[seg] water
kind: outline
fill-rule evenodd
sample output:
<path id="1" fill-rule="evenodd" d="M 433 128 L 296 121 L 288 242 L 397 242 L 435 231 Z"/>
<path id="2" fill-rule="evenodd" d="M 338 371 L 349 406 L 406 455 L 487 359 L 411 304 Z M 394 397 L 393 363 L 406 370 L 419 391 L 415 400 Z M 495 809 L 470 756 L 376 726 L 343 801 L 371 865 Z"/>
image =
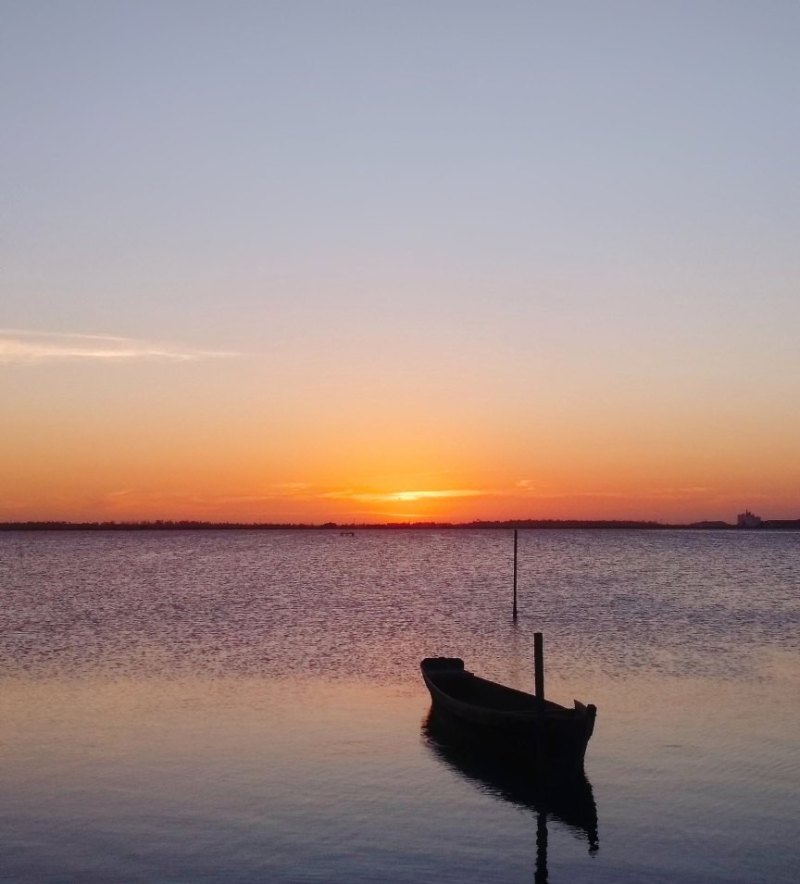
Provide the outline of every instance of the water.
<path id="1" fill-rule="evenodd" d="M 3 533 L 0 545 L 0 882 L 533 882 L 794 882 L 800 860 L 800 535 L 792 533 L 537 531 L 520 532 L 520 620 L 511 623 L 511 535 L 502 531 L 364 531 L 346 537 L 335 531 L 257 532 Z M 420 658 L 433 654 L 462 655 L 474 671 L 529 690 L 532 686 L 532 633 L 545 632 L 548 694 L 554 700 L 596 702 L 600 712 L 585 767 L 599 850 L 579 812 L 525 797 L 518 783 L 499 782 L 427 728 L 428 697 L 417 672 Z"/>

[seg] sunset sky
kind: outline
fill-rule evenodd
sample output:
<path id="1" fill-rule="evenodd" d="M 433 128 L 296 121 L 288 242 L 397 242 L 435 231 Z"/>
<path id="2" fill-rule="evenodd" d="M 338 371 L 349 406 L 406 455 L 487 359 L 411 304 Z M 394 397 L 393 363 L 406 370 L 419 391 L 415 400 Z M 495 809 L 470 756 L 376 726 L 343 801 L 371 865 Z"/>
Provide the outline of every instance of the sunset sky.
<path id="1" fill-rule="evenodd" d="M 605 518 L 733 520 L 746 506 L 767 518 L 800 517 L 800 5 L 796 2 L 471 2 L 467 0 L 220 2 L 177 0 L 154 2 L 0 0 L 0 165 L 3 181 L 0 215 L 0 519 L 180 519 L 377 522 L 425 519 Z"/>

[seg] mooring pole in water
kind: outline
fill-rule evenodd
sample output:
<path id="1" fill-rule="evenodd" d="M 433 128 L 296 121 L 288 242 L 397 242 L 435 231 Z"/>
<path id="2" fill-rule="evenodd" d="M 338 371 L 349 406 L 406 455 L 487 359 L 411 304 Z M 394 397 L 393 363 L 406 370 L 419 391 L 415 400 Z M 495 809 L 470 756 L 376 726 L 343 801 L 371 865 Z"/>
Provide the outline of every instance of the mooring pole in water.
<path id="1" fill-rule="evenodd" d="M 518 618 L 517 595 L 517 578 L 518 568 L 517 564 L 518 560 L 518 533 L 517 529 L 514 529 L 514 546 L 513 569 L 513 619 L 515 622 Z"/>

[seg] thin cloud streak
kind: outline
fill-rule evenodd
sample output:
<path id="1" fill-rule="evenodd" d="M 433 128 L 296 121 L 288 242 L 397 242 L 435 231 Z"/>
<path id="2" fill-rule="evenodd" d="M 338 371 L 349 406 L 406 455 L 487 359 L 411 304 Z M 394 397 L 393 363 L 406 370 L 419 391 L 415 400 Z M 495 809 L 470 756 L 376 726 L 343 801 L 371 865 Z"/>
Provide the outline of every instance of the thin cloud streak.
<path id="1" fill-rule="evenodd" d="M 448 489 L 442 490 L 403 491 L 391 492 L 364 492 L 348 490 L 328 492 L 320 496 L 327 498 L 349 500 L 364 502 L 406 502 L 429 499 L 443 499 L 487 496 L 487 492 L 476 490 Z"/>
<path id="2" fill-rule="evenodd" d="M 232 352 L 202 350 L 170 344 L 150 342 L 117 336 L 51 332 L 38 332 L 15 329 L 0 329 L 0 365 L 37 365 L 68 362 L 130 362 L 141 361 L 186 362 L 217 358 L 229 358 L 240 355 Z"/>

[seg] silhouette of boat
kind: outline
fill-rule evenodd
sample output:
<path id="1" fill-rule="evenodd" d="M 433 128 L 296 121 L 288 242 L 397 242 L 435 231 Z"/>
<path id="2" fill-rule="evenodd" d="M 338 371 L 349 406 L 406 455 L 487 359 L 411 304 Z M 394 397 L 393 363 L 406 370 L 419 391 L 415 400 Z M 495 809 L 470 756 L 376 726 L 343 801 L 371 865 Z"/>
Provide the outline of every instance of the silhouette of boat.
<path id="1" fill-rule="evenodd" d="M 597 809 L 591 785 L 582 771 L 566 774 L 553 767 L 537 771 L 536 766 L 519 754 L 487 754 L 480 744 L 465 738 L 463 729 L 454 725 L 451 718 L 442 716 L 432 708 L 422 724 L 423 740 L 434 756 L 465 780 L 495 798 L 534 812 L 537 816 L 539 847 L 546 847 L 546 822 L 548 818 L 556 820 L 577 837 L 587 842 L 590 854 L 596 852 L 599 846 Z M 546 866 L 546 855 L 537 857 L 541 866 Z"/>
<path id="2" fill-rule="evenodd" d="M 582 767 L 587 745 L 594 728 L 596 708 L 593 704 L 585 705 L 576 700 L 572 709 L 547 700 L 539 702 L 536 696 L 479 677 L 465 669 L 463 660 L 459 658 L 437 657 L 421 660 L 422 676 L 429 691 L 434 709 L 457 723 L 474 737 L 507 753 L 521 753 L 529 757 L 534 753 L 549 766 L 565 765 L 574 768 Z"/>

